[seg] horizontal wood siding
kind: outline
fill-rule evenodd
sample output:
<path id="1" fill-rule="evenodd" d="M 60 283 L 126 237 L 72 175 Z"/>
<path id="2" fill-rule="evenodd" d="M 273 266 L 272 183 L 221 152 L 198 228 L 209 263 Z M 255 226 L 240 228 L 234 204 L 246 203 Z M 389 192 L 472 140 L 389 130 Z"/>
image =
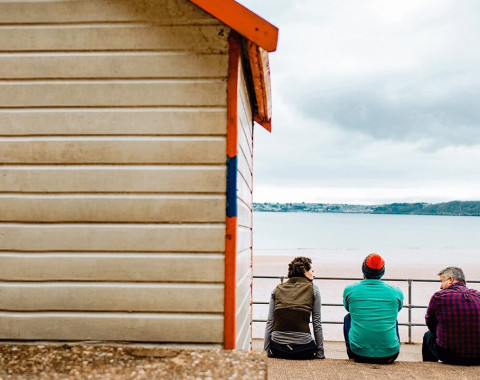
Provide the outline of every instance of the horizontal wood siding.
<path id="1" fill-rule="evenodd" d="M 0 336 L 6 340 L 50 340 L 83 341 L 87 340 L 120 341 L 126 341 L 186 343 L 200 343 L 221 344 L 223 340 L 223 316 L 214 314 L 152 313 L 134 313 L 68 312 L 0 312 Z"/>
<path id="2" fill-rule="evenodd" d="M 44 109 L 0 109 L 0 136 L 119 136 L 168 136 L 175 135 L 179 136 L 200 135 L 207 136 L 214 135 L 225 136 L 226 115 L 225 108 L 197 108 L 193 107 L 171 108 L 166 107 L 158 108 L 133 108 L 106 108 L 70 109 L 66 108 Z"/>
<path id="3" fill-rule="evenodd" d="M 0 340 L 104 340 L 222 344 L 223 337 L 226 165 L 226 88 L 229 28 L 186 0 L 50 0 L 22 1 L 0 0 L 0 211 Z"/>
<path id="4" fill-rule="evenodd" d="M 130 282 L 154 282 L 163 281 L 171 283 L 183 282 L 206 283 L 222 283 L 224 278 L 224 258 L 223 253 L 171 253 L 109 252 L 22 252 L 2 251 L 0 255 L 0 261 L 2 265 L 0 273 L 0 281 L 34 281 L 38 282 L 51 281 L 106 282 L 115 282 L 119 283 Z M 181 268 L 182 276 L 177 273 Z"/>
<path id="5" fill-rule="evenodd" d="M 98 284 L 58 283 L 0 283 L 0 309 L 4 311 L 81 311 L 128 312 L 132 311 L 143 312 L 197 312 L 201 310 L 211 313 L 221 313 L 223 309 L 223 286 L 219 284 L 197 284 L 194 288 L 189 284 L 130 284 L 104 283 Z"/>
<path id="6" fill-rule="evenodd" d="M 238 100 L 238 161 L 237 184 L 238 223 L 237 240 L 237 309 L 236 314 L 237 322 L 236 326 L 237 330 L 236 343 L 237 348 L 242 349 L 246 349 L 250 348 L 251 334 L 251 301 L 252 287 L 251 273 L 252 261 L 251 257 L 252 251 L 252 219 L 253 201 L 252 197 L 253 177 L 253 167 L 252 162 L 253 156 L 253 137 L 252 132 L 253 118 L 245 78 L 243 67 L 240 71 L 240 78 Z"/>
<path id="7" fill-rule="evenodd" d="M 24 165 L 12 166 L 0 166 L 0 193 L 155 193 L 208 193 L 225 194 L 226 170 L 225 166 L 177 166 L 173 165 L 163 166 L 154 165 L 148 166 L 144 165 L 128 166 L 77 165 L 63 166 L 56 165 L 46 166 L 28 166 Z"/>

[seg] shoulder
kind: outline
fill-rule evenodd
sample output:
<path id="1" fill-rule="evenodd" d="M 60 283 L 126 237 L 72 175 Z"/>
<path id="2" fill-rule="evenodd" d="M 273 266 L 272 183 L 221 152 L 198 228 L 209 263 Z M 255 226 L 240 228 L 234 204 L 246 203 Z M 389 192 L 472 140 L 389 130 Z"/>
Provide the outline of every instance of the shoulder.
<path id="1" fill-rule="evenodd" d="M 393 292 L 397 295 L 402 297 L 403 299 L 403 292 L 399 287 L 388 284 L 382 281 L 383 284 L 387 287 Z"/>
<path id="2" fill-rule="evenodd" d="M 357 283 L 352 284 L 345 287 L 344 291 L 344 295 L 348 294 L 354 291 L 360 287 L 361 287 L 362 283 L 361 282 L 357 282 Z"/>
<path id="3" fill-rule="evenodd" d="M 314 295 L 316 294 L 320 294 L 320 292 L 319 287 L 315 284 L 313 284 L 313 289 Z"/>

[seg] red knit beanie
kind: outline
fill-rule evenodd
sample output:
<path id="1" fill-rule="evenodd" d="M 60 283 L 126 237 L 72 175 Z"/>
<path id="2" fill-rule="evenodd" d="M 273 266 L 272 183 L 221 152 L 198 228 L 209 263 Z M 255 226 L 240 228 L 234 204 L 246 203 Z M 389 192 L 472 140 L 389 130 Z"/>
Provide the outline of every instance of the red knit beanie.
<path id="1" fill-rule="evenodd" d="M 385 272 L 385 263 L 382 257 L 378 254 L 372 253 L 366 257 L 363 263 L 362 267 L 362 271 L 366 278 L 370 278 L 377 279 L 381 278 Z"/>

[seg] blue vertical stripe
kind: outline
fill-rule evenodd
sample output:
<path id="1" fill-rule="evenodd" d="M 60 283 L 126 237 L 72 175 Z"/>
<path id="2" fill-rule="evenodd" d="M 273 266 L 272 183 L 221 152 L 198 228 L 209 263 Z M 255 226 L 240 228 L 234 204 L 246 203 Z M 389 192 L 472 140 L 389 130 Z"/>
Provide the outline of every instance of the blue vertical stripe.
<path id="1" fill-rule="evenodd" d="M 227 205 L 226 209 L 227 217 L 233 217 L 237 216 L 237 186 L 236 188 L 237 180 L 237 156 L 231 158 L 227 156 L 227 192 L 226 199 Z"/>

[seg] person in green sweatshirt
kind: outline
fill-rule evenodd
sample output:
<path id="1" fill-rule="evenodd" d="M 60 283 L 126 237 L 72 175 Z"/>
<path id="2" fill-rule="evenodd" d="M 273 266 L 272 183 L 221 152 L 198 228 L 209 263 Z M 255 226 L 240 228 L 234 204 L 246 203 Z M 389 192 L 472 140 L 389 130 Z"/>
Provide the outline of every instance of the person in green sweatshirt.
<path id="1" fill-rule="evenodd" d="M 348 286 L 344 289 L 343 298 L 343 305 L 349 313 L 344 318 L 344 335 L 349 358 L 359 362 L 383 364 L 393 363 L 399 354 L 400 344 L 397 319 L 398 313 L 403 306 L 403 294 L 401 290 L 386 283 L 381 280 L 385 272 L 385 262 L 379 254 L 370 254 L 365 259 L 362 266 L 363 280 L 357 283 Z"/>

